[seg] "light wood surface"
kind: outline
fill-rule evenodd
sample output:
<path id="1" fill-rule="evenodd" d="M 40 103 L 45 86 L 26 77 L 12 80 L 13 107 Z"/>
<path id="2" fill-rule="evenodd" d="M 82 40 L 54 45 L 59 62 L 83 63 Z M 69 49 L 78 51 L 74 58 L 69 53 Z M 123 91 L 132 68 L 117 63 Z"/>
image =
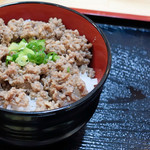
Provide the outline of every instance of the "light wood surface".
<path id="1" fill-rule="evenodd" d="M 99 11 L 118 13 L 124 14 L 128 14 L 144 16 L 149 16 L 150 18 L 150 0 L 90 0 L 92 1 L 88 0 L 43 0 L 43 1 L 55 3 L 63 5 L 68 7 L 82 9 L 92 10 Z M 0 0 L 0 4 L 5 4 L 13 2 L 24 1 L 24 0 Z M 31 1 L 31 0 L 25 0 L 27 1 Z M 37 0 L 33 0 L 32 1 L 36 1 Z"/>

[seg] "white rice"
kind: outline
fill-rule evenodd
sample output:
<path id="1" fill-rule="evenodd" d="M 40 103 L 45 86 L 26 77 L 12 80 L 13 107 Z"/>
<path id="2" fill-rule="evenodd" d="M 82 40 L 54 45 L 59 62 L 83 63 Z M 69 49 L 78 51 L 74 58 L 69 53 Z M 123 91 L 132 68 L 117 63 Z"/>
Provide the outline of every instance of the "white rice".
<path id="1" fill-rule="evenodd" d="M 32 99 L 28 96 L 29 101 L 29 105 L 26 107 L 18 107 L 17 110 L 20 111 L 35 111 L 36 109 L 36 99 L 32 100 L 34 99 Z M 9 106 L 8 104 L 7 109 L 12 110 L 13 110 L 12 106 L 10 104 Z M 3 107 L 2 104 L 0 107 Z"/>
<path id="2" fill-rule="evenodd" d="M 31 99 L 28 95 L 29 103 L 28 108 L 26 108 L 30 111 L 35 111 L 36 109 L 36 99 Z"/>
<path id="3" fill-rule="evenodd" d="M 89 93 L 90 92 L 94 89 L 94 86 L 98 84 L 98 82 L 97 78 L 91 79 L 93 78 L 88 77 L 86 71 L 84 74 L 80 73 L 80 77 L 85 83 L 86 87 Z"/>
<path id="4" fill-rule="evenodd" d="M 93 90 L 95 85 L 99 84 L 98 83 L 98 82 L 97 78 L 95 78 L 93 79 L 87 76 L 87 73 L 81 74 L 83 73 L 80 73 L 80 77 L 85 83 L 86 87 L 88 91 L 89 92 Z M 31 99 L 28 95 L 29 103 L 28 107 L 20 107 L 19 106 L 18 111 L 35 111 L 36 109 L 36 99 Z M 10 104 L 9 106 L 8 104 L 7 109 L 12 110 L 12 108 Z M 2 105 L 1 104 L 0 108 L 4 107 Z"/>
<path id="5" fill-rule="evenodd" d="M 31 21 L 32 20 L 28 19 L 26 20 L 25 20 L 23 24 L 25 25 L 27 23 Z"/>

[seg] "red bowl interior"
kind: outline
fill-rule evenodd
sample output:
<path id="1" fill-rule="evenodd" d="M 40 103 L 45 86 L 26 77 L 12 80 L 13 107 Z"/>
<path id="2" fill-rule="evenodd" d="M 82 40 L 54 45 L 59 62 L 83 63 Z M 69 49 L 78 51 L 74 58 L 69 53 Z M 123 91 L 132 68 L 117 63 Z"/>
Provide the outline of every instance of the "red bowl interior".
<path id="1" fill-rule="evenodd" d="M 49 17 L 54 17 L 61 18 L 67 29 L 77 29 L 81 35 L 85 35 L 88 40 L 93 44 L 93 46 L 92 50 L 93 56 L 91 64 L 91 68 L 92 66 L 96 72 L 96 78 L 100 81 L 102 78 L 106 70 L 108 61 L 108 56 L 107 47 L 102 35 L 100 33 L 94 25 L 81 15 L 70 10 L 56 5 L 45 4 L 35 3 L 19 3 L 21 4 L 10 5 L 6 7 L 1 7 L 0 10 L 0 18 L 3 18 L 6 24 L 10 19 L 20 19 L 18 18 L 37 20 L 44 21 L 48 21 Z"/>

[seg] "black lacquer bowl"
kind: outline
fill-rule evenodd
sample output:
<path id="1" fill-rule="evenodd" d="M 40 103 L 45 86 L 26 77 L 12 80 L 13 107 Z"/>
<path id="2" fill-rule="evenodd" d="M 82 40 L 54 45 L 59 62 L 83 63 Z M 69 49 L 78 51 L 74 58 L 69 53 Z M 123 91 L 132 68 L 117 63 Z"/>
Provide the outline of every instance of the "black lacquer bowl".
<path id="1" fill-rule="evenodd" d="M 19 3 L 15 3 L 6 5 L 0 7 L 0 18 L 3 18 L 6 24 L 10 19 L 19 19 L 19 18 L 36 20 L 47 21 L 50 17 L 54 17 L 61 18 L 66 26 L 66 28 L 73 29 L 77 29 L 82 36 L 84 34 L 89 41 L 93 44 L 92 52 L 93 56 L 91 64 L 91 67 L 93 67 L 96 73 L 96 77 L 99 82 L 97 86 L 86 96 L 78 101 L 74 103 L 61 108 L 48 111 L 34 112 L 24 112 L 2 109 L 4 108 L 0 108 L 0 140 L 8 142 L 12 144 L 18 145 L 35 146 L 49 144 L 59 141 L 68 137 L 72 135 L 78 131 L 82 127 L 86 124 L 93 114 L 96 108 L 99 101 L 99 97 L 104 83 L 108 75 L 110 68 L 111 61 L 110 50 L 109 45 L 106 38 L 101 30 L 89 19 L 83 15 L 69 8 L 55 4 L 50 3 L 38 2 L 23 2 Z"/>

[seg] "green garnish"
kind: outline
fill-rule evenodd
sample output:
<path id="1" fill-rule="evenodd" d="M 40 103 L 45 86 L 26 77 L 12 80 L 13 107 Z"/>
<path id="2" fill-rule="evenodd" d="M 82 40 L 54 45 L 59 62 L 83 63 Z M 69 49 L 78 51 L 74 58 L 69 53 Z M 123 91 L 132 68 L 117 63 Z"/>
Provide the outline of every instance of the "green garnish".
<path id="1" fill-rule="evenodd" d="M 70 67 L 67 67 L 67 71 L 69 74 L 70 70 Z"/>
<path id="2" fill-rule="evenodd" d="M 22 55 L 18 57 L 17 58 L 15 61 L 17 63 L 21 66 L 25 66 L 28 62 L 28 58 L 27 55 Z"/>
<path id="3" fill-rule="evenodd" d="M 13 61 L 13 57 L 11 56 L 7 56 L 6 59 L 6 64 L 7 66 L 9 62 Z"/>
<path id="4" fill-rule="evenodd" d="M 32 50 L 37 52 L 40 51 L 44 51 L 45 49 L 45 40 L 32 40 L 27 44 L 27 48 L 32 49 Z"/>
<path id="5" fill-rule="evenodd" d="M 18 43 L 14 43 L 16 42 L 11 43 L 9 47 L 8 46 L 9 51 L 9 55 L 6 58 L 6 64 L 9 65 L 7 64 L 11 62 L 15 62 L 17 63 L 21 66 L 25 66 L 28 62 L 31 62 L 36 64 L 39 65 L 43 63 L 45 64 L 49 61 L 48 60 L 55 61 L 60 58 L 59 57 L 55 52 L 51 52 L 47 54 L 44 52 L 46 48 L 45 47 L 45 40 L 31 40 L 28 44 L 25 39 L 23 39 Z"/>
<path id="6" fill-rule="evenodd" d="M 47 55 L 49 60 L 56 61 L 56 60 L 60 58 L 59 57 L 55 52 L 51 52 Z"/>

